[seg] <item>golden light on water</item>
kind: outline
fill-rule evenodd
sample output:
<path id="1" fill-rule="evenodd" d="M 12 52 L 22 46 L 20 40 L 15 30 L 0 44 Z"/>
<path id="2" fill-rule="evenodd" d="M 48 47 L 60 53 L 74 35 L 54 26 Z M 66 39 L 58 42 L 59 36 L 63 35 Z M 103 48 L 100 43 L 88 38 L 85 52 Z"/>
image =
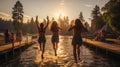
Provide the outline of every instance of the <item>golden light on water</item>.
<path id="1" fill-rule="evenodd" d="M 63 36 L 60 36 L 59 41 L 60 41 L 58 45 L 58 48 L 57 53 L 59 57 L 63 57 L 67 56 L 66 50 L 65 49 L 65 45 L 62 43 L 64 43 L 64 39 L 63 38 L 62 40 Z"/>
<path id="2" fill-rule="evenodd" d="M 57 51 L 57 52 L 59 55 L 63 53 L 63 49 L 62 51 L 63 47 L 63 45 L 59 44 L 58 43 L 58 47 L 59 47 Z"/>
<path id="3" fill-rule="evenodd" d="M 58 48 L 57 52 L 60 56 L 61 53 L 63 53 L 63 45 L 61 43 L 62 41 L 61 36 L 59 39 L 60 43 L 58 43 Z"/>

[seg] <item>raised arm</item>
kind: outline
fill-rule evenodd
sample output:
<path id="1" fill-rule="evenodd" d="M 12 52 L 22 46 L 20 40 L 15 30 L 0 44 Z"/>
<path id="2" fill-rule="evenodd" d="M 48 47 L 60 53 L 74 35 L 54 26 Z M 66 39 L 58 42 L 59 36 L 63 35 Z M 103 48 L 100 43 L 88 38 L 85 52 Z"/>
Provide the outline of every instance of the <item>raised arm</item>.
<path id="1" fill-rule="evenodd" d="M 48 27 L 49 23 L 49 17 L 47 15 L 47 23 L 44 29 L 46 29 Z"/>
<path id="2" fill-rule="evenodd" d="M 62 30 L 62 28 L 58 27 L 59 30 Z"/>
<path id="3" fill-rule="evenodd" d="M 81 24 L 83 32 L 87 32 L 87 28 L 84 27 L 83 24 Z"/>
<path id="4" fill-rule="evenodd" d="M 75 27 L 73 26 L 69 26 L 71 27 L 67 30 L 70 31 Z"/>
<path id="5" fill-rule="evenodd" d="M 36 24 L 39 31 L 39 23 L 37 21 Z"/>
<path id="6" fill-rule="evenodd" d="M 39 25 L 38 20 L 38 16 L 36 16 L 36 21 L 35 22 L 37 26 L 37 27 L 39 31 Z"/>

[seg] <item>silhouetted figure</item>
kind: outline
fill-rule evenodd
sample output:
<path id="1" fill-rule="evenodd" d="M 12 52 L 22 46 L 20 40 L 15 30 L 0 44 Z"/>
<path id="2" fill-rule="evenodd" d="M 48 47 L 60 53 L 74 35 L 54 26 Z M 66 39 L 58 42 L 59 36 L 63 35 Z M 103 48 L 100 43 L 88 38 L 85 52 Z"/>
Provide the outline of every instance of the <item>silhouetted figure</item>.
<path id="1" fill-rule="evenodd" d="M 16 39 L 19 43 L 20 44 L 21 44 L 22 38 L 22 31 L 20 30 L 19 29 L 16 33 Z"/>
<path id="2" fill-rule="evenodd" d="M 78 54 L 78 59 L 81 60 L 80 57 L 80 47 L 82 44 L 82 39 L 81 34 L 83 30 L 85 30 L 84 26 L 83 25 L 79 19 L 76 19 L 75 21 L 75 25 L 73 26 L 72 24 L 68 31 L 74 30 L 73 31 L 73 37 L 72 41 L 73 51 L 75 61 L 77 64 L 77 56 L 76 55 Z M 77 54 L 75 53 L 77 52 Z M 77 51 L 76 51 L 76 50 L 77 50 Z"/>
<path id="3" fill-rule="evenodd" d="M 59 30 L 62 28 L 58 27 L 58 25 L 56 21 L 53 21 L 51 27 L 51 29 L 50 29 L 52 33 L 52 40 L 51 40 L 53 45 L 54 53 L 55 51 L 55 56 L 57 56 L 57 52 L 59 40 Z"/>
<path id="4" fill-rule="evenodd" d="M 10 41 L 10 34 L 8 30 L 9 29 L 7 29 L 4 34 L 5 36 L 5 43 L 9 43 Z"/>
<path id="5" fill-rule="evenodd" d="M 49 21 L 49 17 L 47 15 L 47 24 L 44 28 L 44 24 L 42 23 L 41 22 L 39 26 L 38 19 L 38 15 L 36 18 L 36 24 L 38 29 L 39 37 L 38 41 L 40 45 L 40 50 L 42 50 L 42 55 L 41 56 L 42 60 L 44 57 L 43 56 L 45 49 L 46 38 L 45 35 L 46 28 L 48 27 Z M 44 49 L 41 49 L 41 45 L 42 47 Z"/>
<path id="6" fill-rule="evenodd" d="M 99 30 L 99 31 L 95 38 L 96 41 L 105 41 L 105 31 L 103 30 Z"/>
<path id="7" fill-rule="evenodd" d="M 12 31 L 10 38 L 11 43 L 12 41 L 12 49 L 14 49 L 14 48 L 15 36 L 13 32 Z"/>

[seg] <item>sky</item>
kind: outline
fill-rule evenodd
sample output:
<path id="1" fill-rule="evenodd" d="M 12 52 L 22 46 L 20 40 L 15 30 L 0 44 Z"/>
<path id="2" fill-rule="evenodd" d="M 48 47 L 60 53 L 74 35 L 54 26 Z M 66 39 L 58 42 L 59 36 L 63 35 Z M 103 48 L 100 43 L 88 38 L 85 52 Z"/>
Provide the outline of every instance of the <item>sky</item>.
<path id="1" fill-rule="evenodd" d="M 45 16 L 49 16 L 50 18 L 54 17 L 55 19 L 58 18 L 58 17 L 61 13 L 62 16 L 68 16 L 70 21 L 75 19 L 78 18 L 78 17 L 80 13 L 81 12 L 82 12 L 85 20 L 89 23 L 90 23 L 90 20 L 87 18 L 91 18 L 91 12 L 95 6 L 96 5 L 98 5 L 100 8 L 104 6 L 109 0 L 19 0 L 22 3 L 24 11 L 24 16 L 25 22 L 28 18 L 29 19 L 32 17 L 36 18 L 34 17 L 39 16 L 39 19 L 43 19 L 47 17 Z M 11 18 L 12 14 L 12 10 L 13 12 L 12 7 L 13 9 L 14 5 L 18 0 L 0 0 L 0 17 L 2 17 L 6 19 L 7 19 Z"/>

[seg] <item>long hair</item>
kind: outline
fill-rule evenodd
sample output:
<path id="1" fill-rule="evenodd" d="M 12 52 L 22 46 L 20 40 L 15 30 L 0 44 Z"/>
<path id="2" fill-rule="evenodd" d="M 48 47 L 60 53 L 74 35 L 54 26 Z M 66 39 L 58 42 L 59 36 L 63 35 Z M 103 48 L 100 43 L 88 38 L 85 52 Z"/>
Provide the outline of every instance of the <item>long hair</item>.
<path id="1" fill-rule="evenodd" d="M 50 30 L 54 32 L 58 32 L 58 25 L 56 21 L 53 21 L 51 25 L 51 26 Z"/>
<path id="2" fill-rule="evenodd" d="M 76 19 L 75 22 L 75 29 L 79 31 L 82 31 L 82 24 L 80 20 L 78 19 Z"/>

